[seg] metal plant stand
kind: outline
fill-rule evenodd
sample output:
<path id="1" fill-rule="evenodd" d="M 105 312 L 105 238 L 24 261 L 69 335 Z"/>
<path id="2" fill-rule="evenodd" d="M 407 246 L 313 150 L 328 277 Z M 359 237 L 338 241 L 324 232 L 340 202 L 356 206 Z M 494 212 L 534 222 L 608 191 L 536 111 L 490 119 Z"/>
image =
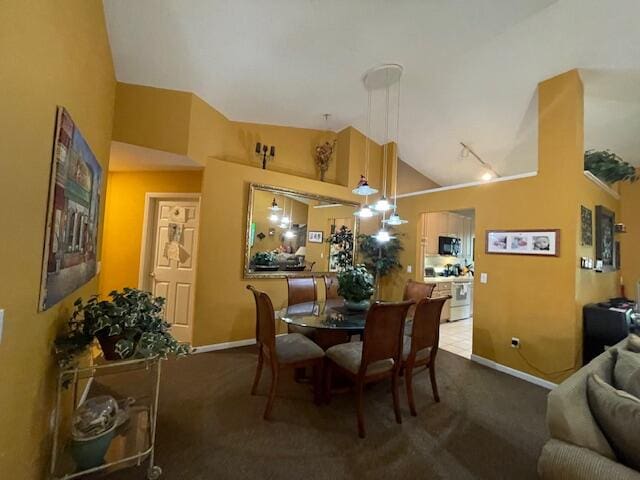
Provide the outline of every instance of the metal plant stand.
<path id="1" fill-rule="evenodd" d="M 59 371 L 54 421 L 53 442 L 49 480 L 67 480 L 81 477 L 94 478 L 98 475 L 134 466 L 139 466 L 148 459 L 147 479 L 152 480 L 158 479 L 162 472 L 161 468 L 154 464 L 155 439 L 161 366 L 161 359 L 155 358 L 112 361 L 98 360 L 95 365 Z M 87 399 L 85 398 L 107 393 L 127 405 L 128 419 L 116 429 L 116 435 L 110 444 L 103 464 L 86 470 L 78 470 L 71 456 L 71 412 Z M 129 388 L 135 391 L 131 396 L 124 394 Z M 130 381 L 123 381 L 129 375 Z"/>

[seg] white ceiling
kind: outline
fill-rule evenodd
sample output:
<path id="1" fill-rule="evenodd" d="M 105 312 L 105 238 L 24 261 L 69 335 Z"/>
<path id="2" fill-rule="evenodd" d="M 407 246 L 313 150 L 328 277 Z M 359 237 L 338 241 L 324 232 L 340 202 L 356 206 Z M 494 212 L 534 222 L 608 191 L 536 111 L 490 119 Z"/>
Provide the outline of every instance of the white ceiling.
<path id="1" fill-rule="evenodd" d="M 537 121 L 536 86 L 539 81 L 575 67 L 612 70 L 640 68 L 640 30 L 637 26 L 640 4 L 637 0 L 396 0 L 135 0 L 105 0 L 105 10 L 118 81 L 192 91 L 233 120 L 324 129 L 323 113 L 332 113 L 330 127 L 336 131 L 350 124 L 366 132 L 366 94 L 360 79 L 368 68 L 383 63 L 399 63 L 404 66 L 400 128 L 400 152 L 405 161 L 440 184 L 449 185 L 477 180 L 484 172 L 472 158 L 461 158 L 459 141 L 463 141 L 504 176 L 537 169 Z M 377 127 L 372 134 L 380 140 L 380 131 Z"/>

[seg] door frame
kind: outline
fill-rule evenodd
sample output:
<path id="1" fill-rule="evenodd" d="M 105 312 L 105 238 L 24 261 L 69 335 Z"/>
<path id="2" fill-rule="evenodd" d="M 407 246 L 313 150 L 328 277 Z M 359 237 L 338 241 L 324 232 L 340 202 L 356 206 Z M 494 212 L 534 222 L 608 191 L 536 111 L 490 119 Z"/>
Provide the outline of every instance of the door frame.
<path id="1" fill-rule="evenodd" d="M 140 290 L 149 291 L 149 278 L 148 271 L 152 261 L 153 245 L 149 244 L 153 241 L 153 235 L 155 228 L 155 214 L 158 202 L 159 200 L 198 201 L 198 234 L 195 240 L 195 246 L 196 258 L 194 264 L 194 276 L 193 287 L 195 293 L 198 264 L 200 225 L 201 211 L 201 193 L 176 193 L 154 192 L 146 192 L 144 210 L 141 241 L 138 282 L 138 287 Z M 191 325 L 193 329 L 193 309 L 191 309 Z"/>

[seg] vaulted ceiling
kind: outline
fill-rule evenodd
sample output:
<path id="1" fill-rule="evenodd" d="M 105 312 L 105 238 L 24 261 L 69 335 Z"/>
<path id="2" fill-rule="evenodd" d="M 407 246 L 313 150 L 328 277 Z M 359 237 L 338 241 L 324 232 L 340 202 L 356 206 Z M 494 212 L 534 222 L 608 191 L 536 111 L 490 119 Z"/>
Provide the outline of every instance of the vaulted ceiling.
<path id="1" fill-rule="evenodd" d="M 608 70 L 640 69 L 640 31 L 637 27 L 640 3 L 634 0 L 396 0 L 135 0 L 105 0 L 105 10 L 118 81 L 192 91 L 233 120 L 324 129 L 323 113 L 331 113 L 329 128 L 337 131 L 350 124 L 365 132 L 367 97 L 360 78 L 369 67 L 384 63 L 403 64 L 400 131 L 400 154 L 407 163 L 444 186 L 476 180 L 485 172 L 471 157 L 461 155 L 460 141 L 465 142 L 503 176 L 537 169 L 537 111 L 536 86 L 539 81 L 573 68 Z M 372 135 L 381 141 L 381 131 L 373 129 Z M 374 117 L 380 119 L 381 109 L 375 108 Z"/>

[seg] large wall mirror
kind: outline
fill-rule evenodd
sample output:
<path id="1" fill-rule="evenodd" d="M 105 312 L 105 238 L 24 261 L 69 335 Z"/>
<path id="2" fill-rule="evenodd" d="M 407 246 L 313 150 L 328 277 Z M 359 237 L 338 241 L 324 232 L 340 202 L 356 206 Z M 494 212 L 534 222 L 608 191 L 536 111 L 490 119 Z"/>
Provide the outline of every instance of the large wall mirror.
<path id="1" fill-rule="evenodd" d="M 270 277 L 281 278 L 289 276 L 305 276 L 337 271 L 337 262 L 340 257 L 356 258 L 356 238 L 359 225 L 357 218 L 352 214 L 359 205 L 354 202 L 265 185 L 250 184 L 246 236 L 244 278 Z"/>

